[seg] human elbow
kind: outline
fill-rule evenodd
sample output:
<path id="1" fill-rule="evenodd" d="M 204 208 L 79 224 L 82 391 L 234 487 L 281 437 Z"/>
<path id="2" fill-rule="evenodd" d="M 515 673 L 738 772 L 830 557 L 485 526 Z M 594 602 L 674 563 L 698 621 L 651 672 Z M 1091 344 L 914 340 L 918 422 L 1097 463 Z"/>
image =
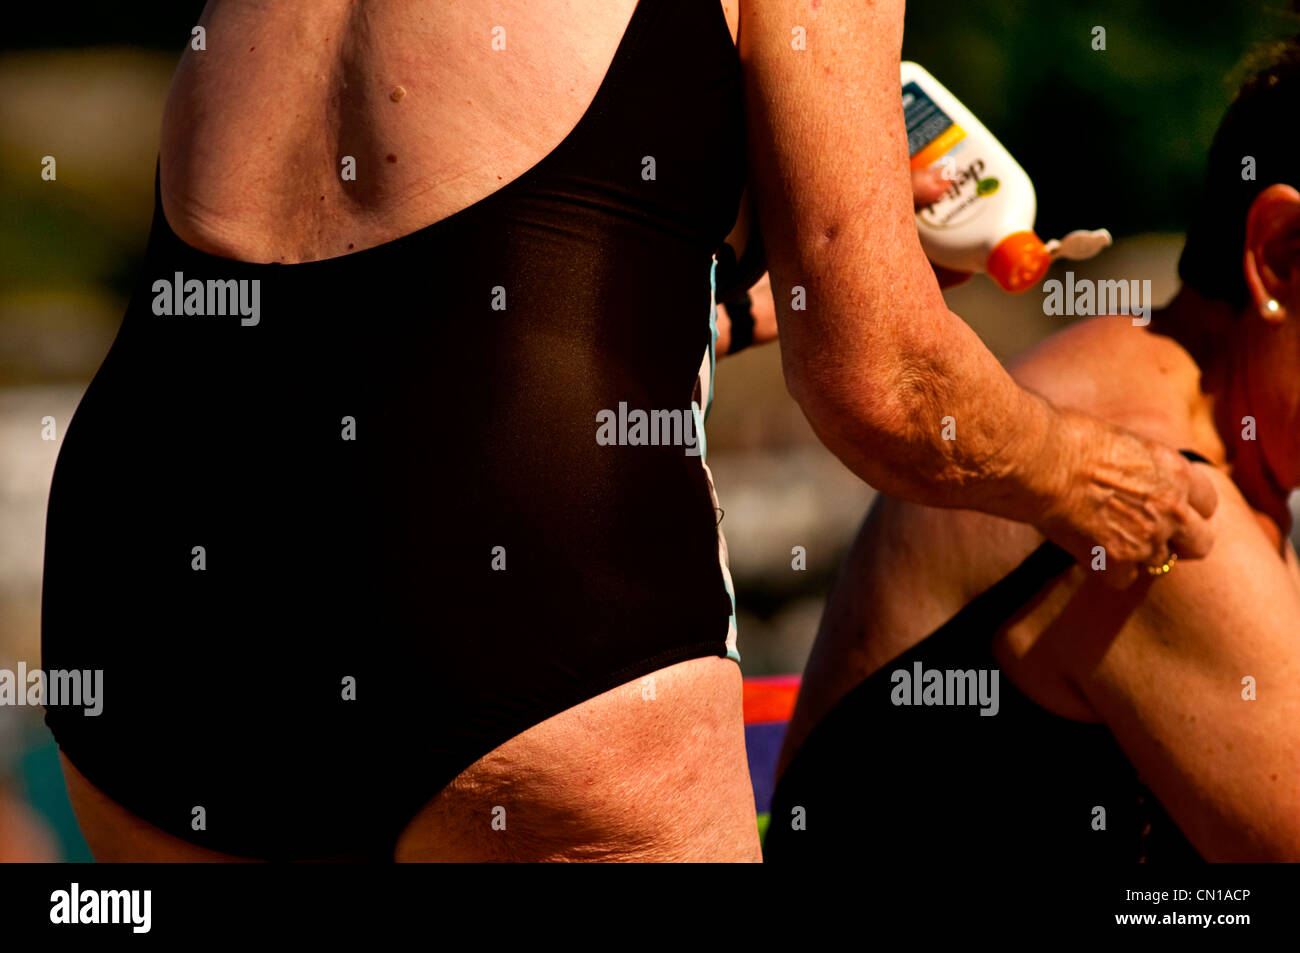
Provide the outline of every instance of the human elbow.
<path id="1" fill-rule="evenodd" d="M 785 374 L 787 390 L 799 406 L 820 438 L 836 451 L 838 442 L 851 442 L 861 446 L 866 440 L 884 451 L 888 446 L 915 443 L 917 424 L 925 415 L 923 408 L 927 402 L 927 374 L 922 365 L 909 362 L 887 366 L 868 359 L 841 359 L 788 365 Z"/>

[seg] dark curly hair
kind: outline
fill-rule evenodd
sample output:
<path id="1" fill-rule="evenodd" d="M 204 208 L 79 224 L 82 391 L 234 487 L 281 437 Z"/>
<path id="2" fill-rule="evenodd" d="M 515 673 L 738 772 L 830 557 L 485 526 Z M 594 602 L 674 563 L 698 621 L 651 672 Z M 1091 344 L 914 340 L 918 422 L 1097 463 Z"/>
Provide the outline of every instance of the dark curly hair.
<path id="1" fill-rule="evenodd" d="M 1300 157 L 1295 146 L 1300 140 L 1296 127 L 1300 122 L 1300 34 L 1266 46 L 1248 56 L 1241 69 L 1249 74 L 1218 128 L 1209 153 L 1205 186 L 1191 221 L 1177 270 L 1183 283 L 1209 298 L 1227 301 L 1237 310 L 1246 303 L 1248 295 L 1241 264 L 1247 215 L 1253 200 L 1266 188 L 1275 183 L 1300 184 Z M 1243 179 L 1246 157 L 1254 159 L 1254 179 Z"/>

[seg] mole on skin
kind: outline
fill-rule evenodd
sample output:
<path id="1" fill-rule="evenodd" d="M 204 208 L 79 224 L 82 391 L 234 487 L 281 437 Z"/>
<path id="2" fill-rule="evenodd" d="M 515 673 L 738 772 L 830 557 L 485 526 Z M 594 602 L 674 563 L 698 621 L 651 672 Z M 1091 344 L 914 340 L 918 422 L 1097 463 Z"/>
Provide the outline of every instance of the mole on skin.
<path id="1" fill-rule="evenodd" d="M 394 103 L 399 101 L 406 95 L 406 90 L 401 85 L 393 87 L 390 93 L 390 98 Z"/>

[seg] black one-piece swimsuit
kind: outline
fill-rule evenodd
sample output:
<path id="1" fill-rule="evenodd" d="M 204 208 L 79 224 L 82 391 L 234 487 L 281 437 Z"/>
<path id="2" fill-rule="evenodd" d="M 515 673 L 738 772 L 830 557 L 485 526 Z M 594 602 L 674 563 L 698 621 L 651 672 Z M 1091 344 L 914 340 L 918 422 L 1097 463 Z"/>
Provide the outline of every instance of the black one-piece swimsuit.
<path id="1" fill-rule="evenodd" d="M 411 816 L 464 768 L 516 734 L 603 691 L 683 659 L 734 655 L 734 611 L 720 545 L 716 500 L 692 422 L 706 407 L 712 343 L 711 257 L 735 221 L 745 177 L 740 65 L 718 2 L 640 0 L 591 107 L 561 144 L 521 177 L 452 217 L 390 243 L 335 259 L 291 265 L 241 263 L 199 252 L 174 236 L 158 202 L 144 266 L 117 338 L 71 421 L 56 466 L 49 505 L 43 601 L 43 668 L 103 671 L 103 714 L 50 705 L 46 721 L 73 764 L 110 797 L 163 830 L 218 851 L 265 859 L 387 853 Z M 660 441 L 637 432 L 636 413 L 658 413 Z"/>

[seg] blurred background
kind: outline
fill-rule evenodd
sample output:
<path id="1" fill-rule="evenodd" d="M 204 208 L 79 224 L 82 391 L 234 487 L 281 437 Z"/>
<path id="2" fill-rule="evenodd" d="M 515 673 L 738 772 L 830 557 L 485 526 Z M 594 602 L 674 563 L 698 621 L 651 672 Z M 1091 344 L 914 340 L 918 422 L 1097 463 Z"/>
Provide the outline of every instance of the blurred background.
<path id="1" fill-rule="evenodd" d="M 21 30 L 11 20 L 0 43 L 0 668 L 38 667 L 40 591 L 46 495 L 59 443 L 41 439 L 42 417 L 54 416 L 60 435 L 116 332 L 147 236 L 161 112 L 170 76 L 203 4 L 173 0 L 139 0 L 129 5 L 64 5 L 59 16 L 31 18 Z M 961 4 L 912 1 L 908 6 L 904 56 L 925 66 L 976 114 L 1021 162 L 1037 185 L 1039 233 L 1045 240 L 1078 228 L 1110 228 L 1118 243 L 1092 262 L 1069 264 L 1077 276 L 1150 279 L 1157 306 L 1177 291 L 1175 265 L 1188 209 L 1200 190 L 1205 152 L 1240 77 L 1235 67 L 1252 45 L 1300 30 L 1282 0 L 1189 6 L 1179 0 L 1103 0 L 1049 4 L 1012 0 L 969 0 Z M 709 455 L 723 509 L 739 608 L 740 644 L 747 676 L 801 671 L 838 561 L 864 515 L 873 493 L 819 446 L 783 384 L 775 345 L 721 361 L 708 429 Z M 57 752 L 36 708 L 0 706 L 0 859 L 90 859 L 63 795 Z M 1009 297 L 981 277 L 948 292 L 949 304 L 1005 360 L 1072 320 L 1044 316 L 1040 293 Z M 41 158 L 57 157 L 57 182 L 41 180 Z M 791 549 L 806 548 L 807 569 L 792 570 Z M 1106 50 L 1093 50 L 1093 29 L 1105 28 Z"/>

